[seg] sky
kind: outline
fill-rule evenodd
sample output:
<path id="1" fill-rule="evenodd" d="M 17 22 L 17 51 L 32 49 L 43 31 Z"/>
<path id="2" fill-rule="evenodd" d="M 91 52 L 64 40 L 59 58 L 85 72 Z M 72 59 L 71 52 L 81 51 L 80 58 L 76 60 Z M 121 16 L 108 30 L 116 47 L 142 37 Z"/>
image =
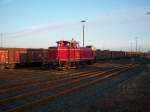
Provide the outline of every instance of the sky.
<path id="1" fill-rule="evenodd" d="M 59 40 L 70 40 L 73 38 L 79 42 L 82 47 L 82 25 L 81 20 L 86 20 L 85 27 L 85 45 L 92 45 L 98 49 L 106 50 L 104 49 L 112 50 L 116 50 L 135 51 L 136 37 L 139 51 L 150 51 L 150 13 L 149 15 L 146 13 L 150 12 L 150 0 L 0 0 L 0 38 L 0 46 L 7 47 L 43 48 L 47 48 L 50 46 L 55 46 L 56 44 L 55 42 Z"/>

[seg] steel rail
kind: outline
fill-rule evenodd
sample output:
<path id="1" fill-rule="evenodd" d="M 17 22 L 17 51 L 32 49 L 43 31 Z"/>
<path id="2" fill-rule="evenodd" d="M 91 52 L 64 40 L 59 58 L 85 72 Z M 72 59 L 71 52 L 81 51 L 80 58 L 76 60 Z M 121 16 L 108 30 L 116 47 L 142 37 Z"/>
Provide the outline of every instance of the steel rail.
<path id="1" fill-rule="evenodd" d="M 99 73 L 93 76 L 91 76 L 87 78 L 88 77 L 84 78 L 84 81 L 86 79 L 92 78 L 95 77 L 95 78 L 98 77 L 100 74 L 108 74 L 108 72 L 113 72 L 113 70 L 117 70 L 117 68 L 112 70 L 112 71 L 111 70 L 103 73 Z M 75 84 L 76 82 L 82 81 L 83 79 L 80 80 L 76 80 L 74 81 Z M 118 69 L 117 73 L 119 70 L 121 70 L 121 69 Z M 103 77 L 107 77 L 107 75 Z M 124 69 L 127 69 L 127 68 L 124 68 Z M 33 94 L 30 94 L 30 95 L 33 95 Z M 108 75 L 109 77 L 110 75 Z M 103 79 L 101 76 L 102 79 Z M 25 96 L 28 97 L 28 96 Z M 34 93 L 34 94 L 36 94 Z M 72 82 L 71 82 L 72 83 Z M 69 83 L 68 83 L 69 84 Z M 23 97 L 23 96 L 22 96 Z M 17 98 L 17 97 L 16 98 Z M 19 98 L 19 97 L 18 97 Z M 21 98 L 21 97 L 20 97 Z"/>
<path id="2" fill-rule="evenodd" d="M 61 80 L 60 79 L 60 77 L 56 79 L 54 79 L 48 80 L 50 79 L 46 80 L 42 80 L 38 81 L 40 80 L 28 82 L 15 85 L 15 87 L 13 84 L 13 87 L 7 88 L 0 91 L 1 94 L 4 93 L 11 91 L 24 89 L 22 87 L 36 86 L 48 83 L 52 83 L 56 82 L 63 80 L 64 78 L 64 80 L 67 79 L 75 77 L 79 77 L 77 76 L 81 74 L 86 74 L 94 72 L 95 71 L 85 71 L 83 72 L 78 72 L 71 75 L 67 75 L 63 77 L 61 77 Z"/>
<path id="3" fill-rule="evenodd" d="M 1 94 L 12 90 L 17 90 L 18 89 L 19 91 L 19 88 L 22 89 L 22 87 L 33 86 L 37 85 L 42 82 L 44 83 L 57 80 L 61 80 L 59 79 L 61 77 L 59 77 L 55 79 L 53 79 L 49 80 L 51 79 L 45 80 L 31 80 L 26 82 L 20 83 L 15 84 L 10 86 L 10 85 L 5 86 L 2 88 L 6 88 L 0 91 Z M 62 78 L 66 78 L 76 75 L 86 72 L 87 73 L 91 72 L 92 71 L 84 71 L 80 72 L 76 72 L 70 75 L 67 74 L 62 76 L 61 78 L 64 79 Z M 118 67 L 120 66 L 116 66 L 114 67 Z M 0 89 L 2 89 L 1 87 Z"/>
<path id="4" fill-rule="evenodd" d="M 43 89 L 38 89 L 38 90 L 26 93 L 11 97 L 6 99 L 0 100 L 0 104 L 5 103 L 3 102 L 8 102 L 8 101 L 17 99 L 25 97 L 30 97 L 28 96 L 34 95 L 38 93 L 39 93 L 50 90 L 56 88 L 60 86 L 66 85 L 66 83 L 60 83 L 62 82 L 66 82 L 69 84 L 73 82 L 67 82 L 69 81 L 74 81 L 75 82 L 80 81 L 89 77 L 93 77 L 93 74 L 96 73 L 100 72 L 100 74 L 102 74 L 106 72 L 106 71 L 101 72 L 99 71 L 90 71 L 92 72 L 86 73 L 72 77 L 68 77 L 67 79 L 67 77 L 64 79 L 58 79 L 57 81 L 49 82 L 46 88 L 44 85 L 44 88 L 40 87 Z M 55 83 L 57 84 L 54 84 Z"/>
<path id="5" fill-rule="evenodd" d="M 92 72 L 87 72 L 83 74 L 79 75 L 75 75 L 68 77 L 67 77 L 60 79 L 49 81 L 42 83 L 33 83 L 32 85 L 28 85 L 33 87 L 34 85 L 36 87 L 37 86 L 41 88 L 43 87 L 46 89 L 42 89 L 42 90 L 46 90 L 51 87 L 53 85 L 55 85 L 56 87 L 57 83 L 61 83 L 61 82 L 75 79 L 83 77 L 88 76 L 94 73 L 94 72 L 98 72 L 96 71 L 90 71 Z M 24 88 L 19 87 L 21 88 L 16 87 L 18 88 L 5 89 L 7 90 L 5 90 L 0 92 L 2 95 L 2 93 L 5 94 L 7 92 L 11 93 L 12 89 L 14 92 L 14 90 L 19 91 L 23 90 Z M 18 95 L 16 96 L 22 96 L 26 94 L 25 92 L 24 94 Z M 5 100 L 6 102 L 6 99 L 3 99 L 1 100 L 0 101 L 1 102 L 3 102 Z M 37 90 L 35 91 L 33 91 L 32 94 L 38 92 Z M 13 97 L 13 96 L 9 97 L 7 99 L 9 99 Z M 32 92 L 28 92 L 28 94 L 30 93 Z M 27 87 L 29 86 L 24 85 Z M 47 87 L 47 89 L 45 88 Z"/>
<path id="6" fill-rule="evenodd" d="M 117 71 L 112 72 L 114 73 L 105 73 L 105 76 L 103 77 L 97 78 L 96 76 L 96 79 L 91 81 L 90 82 L 79 85 L 72 88 L 67 89 L 63 91 L 56 93 L 55 95 L 49 96 L 45 98 L 40 99 L 36 101 L 31 102 L 17 107 L 9 110 L 6 112 L 23 112 L 27 109 L 29 109 L 36 105 L 36 106 L 46 104 L 55 100 L 59 98 L 59 97 L 66 96 L 64 95 L 68 94 L 81 90 L 83 88 L 89 87 L 89 86 L 94 84 L 100 81 L 108 78 L 118 74 L 124 71 L 126 71 L 126 70 L 131 68 L 132 67 L 128 68 L 130 67 L 126 68 L 120 69 Z"/>
<path id="7" fill-rule="evenodd" d="M 31 83 L 35 81 L 36 82 L 36 81 L 43 81 L 43 79 L 47 79 L 47 77 L 49 77 L 50 76 L 50 74 L 46 74 L 46 77 L 43 78 L 43 75 L 41 76 L 30 77 L 30 78 L 22 78 L 22 77 L 21 78 L 17 78 L 18 81 L 19 79 L 24 79 L 23 82 L 20 83 L 15 83 L 11 85 L 11 88 L 18 85 L 24 85 L 24 84 L 27 84 L 31 82 Z M 52 74 L 52 76 L 57 76 L 56 78 L 59 78 L 60 77 L 68 76 L 69 73 L 63 74 L 58 76 L 58 75 Z M 0 89 L 7 88 L 10 87 L 10 84 L 7 84 L 7 85 L 2 85 L 2 86 L 0 86 Z M 72 73 L 76 73 L 76 72 L 72 72 Z M 16 78 L 15 76 L 12 77 Z M 37 79 L 34 79 L 34 78 L 37 78 Z M 40 79 L 43 78 L 42 80 Z M 71 73 L 71 72 L 70 72 Z M 41 75 L 41 74 L 40 74 Z M 44 75 L 45 76 L 45 75 Z M 12 80 L 12 79 L 11 80 Z"/>

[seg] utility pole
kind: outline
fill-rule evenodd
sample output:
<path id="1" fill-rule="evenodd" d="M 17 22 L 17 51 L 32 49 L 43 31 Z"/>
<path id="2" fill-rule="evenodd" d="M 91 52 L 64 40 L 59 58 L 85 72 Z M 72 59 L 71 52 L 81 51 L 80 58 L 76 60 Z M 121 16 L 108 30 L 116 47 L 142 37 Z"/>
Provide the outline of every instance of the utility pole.
<path id="1" fill-rule="evenodd" d="M 83 48 L 84 46 L 84 27 L 85 29 L 84 23 L 87 21 L 83 20 L 81 21 L 83 24 Z"/>
<path id="2" fill-rule="evenodd" d="M 132 46 L 133 47 L 132 42 L 131 41 L 131 46 L 130 47 L 131 53 L 133 50 Z"/>
<path id="3" fill-rule="evenodd" d="M 135 38 L 136 44 L 135 48 L 136 46 L 136 54 L 138 50 L 137 46 L 138 48 L 138 37 Z"/>
<path id="4" fill-rule="evenodd" d="M 141 46 L 139 44 L 139 48 L 138 51 L 141 52 Z"/>
<path id="5" fill-rule="evenodd" d="M 1 49 L 3 46 L 3 33 L 1 33 Z"/>

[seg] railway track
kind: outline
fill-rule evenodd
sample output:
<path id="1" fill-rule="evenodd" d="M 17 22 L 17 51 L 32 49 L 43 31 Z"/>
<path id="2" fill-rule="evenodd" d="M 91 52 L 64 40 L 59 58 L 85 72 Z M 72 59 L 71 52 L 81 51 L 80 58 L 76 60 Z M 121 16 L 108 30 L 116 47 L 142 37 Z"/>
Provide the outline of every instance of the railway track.
<path id="1" fill-rule="evenodd" d="M 42 80 L 30 80 L 22 83 L 12 84 L 11 86 L 9 85 L 4 86 L 0 88 L 1 89 L 0 94 L 3 95 L 3 94 L 6 95 L 2 97 L 5 98 L 5 96 L 8 97 L 10 97 L 6 94 L 9 93 L 15 93 L 13 92 L 17 91 L 19 95 L 21 92 L 27 92 L 29 91 L 25 91 L 28 87 L 32 87 L 33 88 L 37 86 L 39 87 L 37 88 L 34 89 L 38 89 L 40 87 L 44 87 L 43 88 L 47 87 L 51 85 L 56 85 L 54 84 L 60 83 L 64 81 L 66 81 L 72 79 L 79 78 L 84 76 L 91 75 L 92 72 L 92 74 L 97 70 L 92 70 L 94 71 L 83 71 L 75 73 L 74 72 L 70 75 L 63 75 L 60 80 L 60 78 L 52 79 L 51 81 L 50 79 Z M 130 65 L 126 65 L 122 66 L 114 66 L 118 68 L 119 67 L 123 67 L 128 66 Z"/>
<path id="2" fill-rule="evenodd" d="M 52 82 L 48 82 L 48 84 L 47 86 L 40 86 L 40 85 L 40 82 L 39 84 L 35 86 L 39 86 L 41 87 L 38 89 L 37 89 L 34 91 L 22 94 L 17 95 L 4 99 L 0 100 L 0 104 L 4 111 L 13 112 L 20 112 L 25 111 L 25 110 L 35 106 L 36 105 L 40 105 L 46 103 L 48 103 L 60 97 L 73 92 L 76 91 L 78 91 L 83 88 L 87 87 L 100 81 L 108 78 L 118 74 L 132 68 L 132 67 L 136 67 L 132 65 L 129 65 L 127 66 L 118 67 L 101 72 L 97 70 L 89 72 L 90 73 L 84 72 L 86 73 L 80 73 L 80 75 L 72 75 L 69 77 L 64 78 L 56 80 L 55 80 Z"/>
<path id="3" fill-rule="evenodd" d="M 28 90 L 29 87 L 32 88 L 32 91 L 34 87 L 38 87 L 34 89 L 36 89 L 49 87 L 53 85 L 57 85 L 55 84 L 59 83 L 73 79 L 79 78 L 82 77 L 89 75 L 90 75 L 96 71 L 88 71 L 86 72 L 78 72 L 71 75 L 68 75 L 57 79 L 44 81 L 39 80 L 41 81 L 35 81 L 37 82 L 33 81 L 32 83 L 30 82 L 23 84 L 25 83 L 15 85 L 15 86 L 10 87 L 12 88 L 7 88 L 0 91 L 1 96 L 2 95 L 5 95 L 6 97 L 7 93 L 11 93 L 16 91 L 18 95 L 19 94 L 25 92 L 29 92 L 24 90 L 28 89 L 26 90 Z M 7 97 L 9 97 L 8 95 Z"/>
<path id="4" fill-rule="evenodd" d="M 19 77 L 14 75 L 10 77 L 12 77 L 14 77 L 9 79 L 11 80 L 15 80 L 13 79 L 21 81 L 20 80 L 22 81 L 20 82 L 18 82 L 11 84 L 11 88 L 12 87 L 19 85 L 23 85 L 37 82 L 40 81 L 38 82 L 43 81 L 50 80 L 50 78 L 55 78 L 53 79 L 58 78 L 68 76 L 68 74 L 73 74 L 77 72 L 78 71 L 70 71 L 72 72 L 69 71 L 65 73 L 60 74 L 62 75 L 51 74 L 51 72 L 48 72 L 46 75 L 45 72 L 41 71 L 43 72 L 40 72 L 40 74 L 36 75 L 32 75 L 29 77 L 25 76 L 24 78 L 23 76 L 18 78 Z M 10 87 L 10 84 L 3 84 L 5 85 L 1 85 L 0 88 L 1 89 Z M 4 78 L 0 78 L 0 79 L 4 80 L 8 80 Z M 41 75 L 41 73 L 44 74 L 45 75 Z M 37 72 L 33 73 L 33 74 L 37 74 L 35 73 Z M 31 74 L 27 74 L 28 76 Z M 5 77 L 9 77 L 9 76 L 7 76 Z M 53 77 L 54 76 L 56 77 Z"/>
<path id="5" fill-rule="evenodd" d="M 0 86 L 0 89 L 3 91 L 0 91 L 0 93 L 1 93 L 5 92 L 9 90 L 13 90 L 26 86 L 31 85 L 29 86 L 34 85 L 35 85 L 39 83 L 45 82 L 49 81 L 48 82 L 51 80 L 57 80 L 61 78 L 65 78 L 75 75 L 79 75 L 79 74 L 92 72 L 91 70 L 87 70 L 85 71 L 80 71 L 76 72 L 78 71 L 66 72 L 66 74 L 61 74 L 61 75 L 56 77 L 52 79 L 50 79 L 50 75 L 46 75 L 45 77 L 45 74 L 43 78 L 43 76 L 38 77 L 40 76 L 37 76 L 29 78 L 26 79 L 26 78 L 21 77 L 21 79 L 20 78 L 18 79 L 17 77 L 17 80 L 20 80 L 23 79 L 21 83 L 17 83 L 19 82 L 15 83 L 11 84 L 12 85 L 8 84 Z M 119 65 L 115 65 L 112 67 L 122 67 Z M 111 64 L 105 64 L 102 66 L 107 66 Z M 125 66 L 126 65 L 122 66 L 125 67 Z M 70 74 L 72 75 L 69 75 Z"/>
<path id="6" fill-rule="evenodd" d="M 26 70 L 8 70 L 11 71 L 11 74 L 8 74 L 7 71 L 5 71 L 5 70 L 0 73 L 5 74 L 5 73 L 8 75 L 0 75 L 0 79 L 10 80 L 8 79 L 13 80 L 17 78 L 18 79 L 30 80 L 29 79 L 34 77 L 37 78 L 41 78 L 41 72 L 45 75 L 43 76 L 48 76 L 53 75 L 57 76 L 67 74 L 74 72 L 77 72 L 75 70 L 69 71 L 54 71 L 56 72 L 52 71 L 46 71 L 40 70 L 42 71 L 38 70 L 34 70 L 30 71 L 31 70 L 27 71 L 29 70 L 24 71 Z M 17 71 L 17 75 L 16 73 Z"/>
<path id="7" fill-rule="evenodd" d="M 8 82 L 9 83 L 5 83 L 0 85 L 0 89 L 11 87 L 15 87 L 19 82 L 19 85 L 24 85 L 29 83 L 33 83 L 34 81 L 37 82 L 38 80 L 41 81 L 51 80 L 51 79 L 63 77 L 66 75 L 67 77 L 69 74 L 73 74 L 80 71 L 75 70 L 63 71 L 60 72 L 60 71 L 51 72 L 53 71 L 37 71 L 33 72 L 29 71 L 28 72 L 23 70 L 11 70 L 11 72 L 9 71 L 4 71 L 0 72 L 4 75 L 0 75 L 0 80 L 3 80 Z M 102 69 L 106 68 L 107 67 L 113 67 L 115 64 L 106 63 L 104 64 L 98 64 L 98 67 Z M 44 78 L 43 75 L 41 75 L 41 73 L 44 74 Z M 122 65 L 116 65 L 115 66 L 120 66 Z M 83 69 L 82 71 L 84 71 Z"/>
<path id="8" fill-rule="evenodd" d="M 41 78 L 41 74 L 41 70 L 28 70 L 30 71 L 24 70 L 17 70 L 13 71 L 15 70 L 10 70 L 11 72 L 11 74 L 8 74 L 6 70 L 0 72 L 2 72 L 2 74 L 6 74 L 5 73 L 8 75 L 0 75 L 0 79 L 10 79 L 10 80 L 14 79 L 18 78 L 16 79 L 21 79 L 23 78 L 25 80 L 29 80 L 29 79 L 34 77 L 39 78 Z M 50 70 L 51 71 L 47 70 L 49 71 L 42 71 L 42 72 L 44 75 L 45 76 L 49 76 L 51 73 L 51 75 L 60 76 L 67 74 L 69 74 L 77 72 L 77 70 L 71 70 L 67 71 L 69 70 L 64 71 Z M 99 67 L 109 67 L 113 66 L 113 64 L 107 63 L 103 64 L 99 64 L 98 68 Z M 16 71 L 17 73 L 19 75 L 16 75 Z M 14 72 L 15 74 L 15 75 L 13 74 Z M 120 64 L 119 66 L 121 66 Z"/>

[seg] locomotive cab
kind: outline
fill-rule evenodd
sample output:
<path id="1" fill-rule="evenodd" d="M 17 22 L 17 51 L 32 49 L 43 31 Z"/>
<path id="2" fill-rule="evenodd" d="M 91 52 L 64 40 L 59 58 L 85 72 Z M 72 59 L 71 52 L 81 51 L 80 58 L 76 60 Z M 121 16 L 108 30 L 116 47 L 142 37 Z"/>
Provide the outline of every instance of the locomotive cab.
<path id="1" fill-rule="evenodd" d="M 65 41 L 61 40 L 63 41 L 57 41 L 56 44 L 57 42 L 57 47 L 63 47 L 61 48 L 65 47 L 69 47 L 70 43 L 69 41 Z"/>
<path id="2" fill-rule="evenodd" d="M 63 41 L 65 40 L 55 42 L 57 43 L 57 47 L 62 47 L 75 48 L 79 48 L 79 43 L 77 42 L 73 39 L 69 42 L 70 41 Z"/>

